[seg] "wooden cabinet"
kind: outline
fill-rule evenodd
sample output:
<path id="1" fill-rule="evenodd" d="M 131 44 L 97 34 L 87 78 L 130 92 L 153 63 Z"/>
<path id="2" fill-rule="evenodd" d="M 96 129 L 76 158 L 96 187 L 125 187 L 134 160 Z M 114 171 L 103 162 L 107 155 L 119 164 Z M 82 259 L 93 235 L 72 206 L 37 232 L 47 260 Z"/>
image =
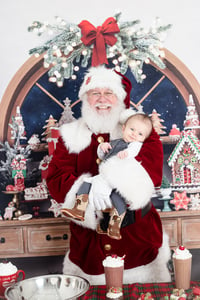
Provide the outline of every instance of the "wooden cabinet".
<path id="1" fill-rule="evenodd" d="M 46 218 L 42 219 L 33 219 L 25 221 L 14 220 L 10 221 L 0 221 L 0 258 L 9 257 L 22 257 L 39 256 L 43 256 L 64 255 L 69 247 L 70 234 L 69 225 L 65 219 L 61 218 Z"/>
<path id="2" fill-rule="evenodd" d="M 17 257 L 53 256 L 58 255 L 64 255 L 69 247 L 70 234 L 69 223 L 65 218 L 44 218 L 42 219 L 33 219 L 25 221 L 14 220 L 10 221 L 0 221 L 0 258 Z M 169 236 L 170 248 L 175 249 L 178 245 L 183 245 L 189 249 L 196 248 L 200 248 L 200 211 L 193 211 L 189 210 L 186 211 L 159 212 L 164 229 Z"/>
<path id="3" fill-rule="evenodd" d="M 23 255 L 24 251 L 23 231 L 23 229 L 17 226 L 7 227 L 6 225 L 4 228 L 0 228 L 0 257 L 6 257 L 9 253 L 9 256 L 16 256 L 16 254 L 19 255 Z"/>
<path id="4" fill-rule="evenodd" d="M 169 236 L 170 245 L 173 249 L 180 245 L 184 245 L 186 247 L 190 249 L 196 248 L 200 248 L 200 211 L 197 211 L 188 210 L 184 211 L 159 212 L 162 222 L 163 226 L 165 230 Z"/>

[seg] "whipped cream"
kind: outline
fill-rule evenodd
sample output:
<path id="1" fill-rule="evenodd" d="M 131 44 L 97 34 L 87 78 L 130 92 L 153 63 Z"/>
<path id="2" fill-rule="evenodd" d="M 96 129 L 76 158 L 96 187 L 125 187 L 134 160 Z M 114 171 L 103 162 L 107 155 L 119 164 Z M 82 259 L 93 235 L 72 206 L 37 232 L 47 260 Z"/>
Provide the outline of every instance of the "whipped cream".
<path id="1" fill-rule="evenodd" d="M 115 255 L 111 256 L 107 256 L 106 259 L 103 260 L 103 266 L 106 267 L 120 267 L 124 265 L 124 257 L 120 257 Z"/>
<path id="2" fill-rule="evenodd" d="M 18 271 L 17 267 L 12 264 L 11 262 L 6 262 L 8 263 L 0 263 L 0 276 L 4 276 L 11 275 L 17 272 Z"/>
<path id="3" fill-rule="evenodd" d="M 106 298 L 107 297 L 111 299 L 116 299 L 124 295 L 123 294 L 122 292 L 117 293 L 109 292 L 106 294 Z"/>
<path id="4" fill-rule="evenodd" d="M 189 250 L 182 246 L 179 246 L 175 251 L 173 254 L 173 258 L 180 259 L 187 259 L 192 257 L 192 255 L 189 251 Z"/>

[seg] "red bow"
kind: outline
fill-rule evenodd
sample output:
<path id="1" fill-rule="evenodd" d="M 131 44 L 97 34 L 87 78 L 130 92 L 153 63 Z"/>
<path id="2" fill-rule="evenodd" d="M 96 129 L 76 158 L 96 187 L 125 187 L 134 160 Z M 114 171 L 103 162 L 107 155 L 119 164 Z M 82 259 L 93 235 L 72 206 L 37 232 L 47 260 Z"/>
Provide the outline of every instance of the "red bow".
<path id="1" fill-rule="evenodd" d="M 92 66 L 97 66 L 104 63 L 108 64 L 107 58 L 106 55 L 106 44 L 112 46 L 116 43 L 117 39 L 114 35 L 114 34 L 119 32 L 120 31 L 115 19 L 111 17 L 110 16 L 102 25 L 102 26 L 95 27 L 89 22 L 85 20 L 83 21 L 78 25 L 81 30 L 82 34 L 82 38 L 81 39 L 84 44 L 84 45 L 88 46 L 92 44 L 94 44 L 92 59 Z"/>

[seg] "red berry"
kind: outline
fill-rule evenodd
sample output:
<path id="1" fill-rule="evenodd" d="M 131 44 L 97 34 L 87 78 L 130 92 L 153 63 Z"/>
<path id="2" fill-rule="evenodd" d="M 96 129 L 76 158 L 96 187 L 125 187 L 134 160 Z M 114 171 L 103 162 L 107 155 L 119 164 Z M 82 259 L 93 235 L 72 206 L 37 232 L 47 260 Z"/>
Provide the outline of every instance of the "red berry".
<path id="1" fill-rule="evenodd" d="M 185 250 L 185 247 L 181 245 L 182 246 L 179 246 L 180 251 L 181 250 Z"/>

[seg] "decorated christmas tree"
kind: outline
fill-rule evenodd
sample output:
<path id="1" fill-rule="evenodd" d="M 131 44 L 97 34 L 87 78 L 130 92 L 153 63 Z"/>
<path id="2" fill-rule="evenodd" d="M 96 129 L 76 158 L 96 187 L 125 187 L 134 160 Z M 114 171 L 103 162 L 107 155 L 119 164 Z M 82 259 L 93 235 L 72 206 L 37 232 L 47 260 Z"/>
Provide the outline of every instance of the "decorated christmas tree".
<path id="1" fill-rule="evenodd" d="M 150 114 L 150 116 L 152 120 L 153 126 L 156 132 L 160 135 L 166 134 L 166 133 L 163 129 L 167 128 L 161 124 L 165 121 L 164 120 L 160 118 L 160 114 L 155 110 L 157 109 L 153 109 L 152 114 Z"/>
<path id="2" fill-rule="evenodd" d="M 9 123 L 9 125 L 11 128 L 11 139 L 15 140 L 15 143 L 18 147 L 20 144 L 20 140 L 25 139 L 27 139 L 25 135 L 26 135 L 25 128 L 22 116 L 20 111 L 20 107 L 18 106 L 17 105 L 16 111 L 16 115 L 11 117 L 12 123 Z"/>
<path id="3" fill-rule="evenodd" d="M 17 112 L 16 116 L 11 118 L 13 123 L 9 123 L 9 125 L 11 129 L 11 135 L 13 140 L 14 138 L 14 144 L 11 146 L 6 140 L 4 143 L 0 142 L 0 152 L 5 155 L 2 155 L 3 159 L 0 160 L 0 181 L 2 186 L 5 187 L 6 184 L 11 182 L 13 177 L 14 178 L 16 174 L 16 170 L 17 170 L 18 174 L 17 175 L 19 179 L 19 173 L 21 173 L 20 178 L 25 177 L 25 174 L 21 174 L 24 172 L 20 172 L 26 168 L 23 162 L 26 161 L 29 156 L 31 152 L 31 149 L 29 145 L 25 146 L 20 145 L 20 140 L 22 139 L 26 139 L 25 134 L 25 129 L 21 114 L 19 108 L 17 108 Z M 16 165 L 20 165 L 19 169 L 16 169 Z"/>
<path id="4" fill-rule="evenodd" d="M 193 130 L 193 133 L 197 135 L 200 130 L 200 124 L 199 117 L 197 112 L 196 107 L 194 103 L 193 96 L 191 95 L 189 95 L 189 105 L 187 107 L 187 111 L 186 116 L 184 122 L 184 130 Z"/>
<path id="5" fill-rule="evenodd" d="M 51 134 L 51 129 L 53 128 L 57 128 L 57 120 L 55 119 L 54 118 L 52 115 L 50 115 L 48 120 L 46 120 L 46 123 L 48 123 L 44 126 L 42 127 L 46 130 L 42 133 L 43 139 L 41 140 L 47 141 L 48 138 L 51 138 L 52 132 Z"/>
<path id="6" fill-rule="evenodd" d="M 75 118 L 73 117 L 73 113 L 70 106 L 71 102 L 69 99 L 70 98 L 66 98 L 63 102 L 64 102 L 64 106 L 65 106 L 58 124 L 59 127 L 65 123 L 67 123 L 72 122 Z"/>

